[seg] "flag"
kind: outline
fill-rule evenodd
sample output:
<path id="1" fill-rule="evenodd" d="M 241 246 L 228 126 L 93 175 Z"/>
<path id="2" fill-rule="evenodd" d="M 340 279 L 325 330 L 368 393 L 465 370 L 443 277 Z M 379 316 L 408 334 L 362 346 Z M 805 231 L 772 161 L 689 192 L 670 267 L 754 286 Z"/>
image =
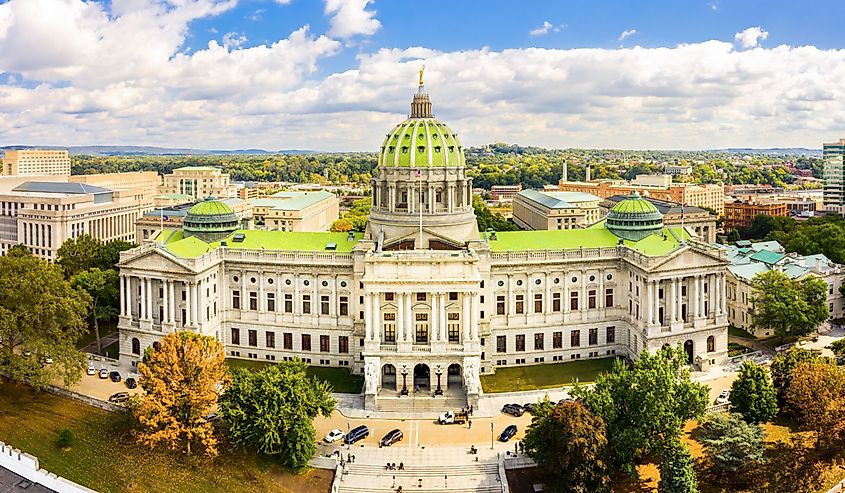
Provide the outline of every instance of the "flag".
<path id="1" fill-rule="evenodd" d="M 169 221 L 169 216 L 165 215 L 162 216 L 163 221 Z"/>
<path id="2" fill-rule="evenodd" d="M 421 174 L 420 170 L 416 170 L 416 171 L 415 175 L 417 179 L 421 178 Z"/>

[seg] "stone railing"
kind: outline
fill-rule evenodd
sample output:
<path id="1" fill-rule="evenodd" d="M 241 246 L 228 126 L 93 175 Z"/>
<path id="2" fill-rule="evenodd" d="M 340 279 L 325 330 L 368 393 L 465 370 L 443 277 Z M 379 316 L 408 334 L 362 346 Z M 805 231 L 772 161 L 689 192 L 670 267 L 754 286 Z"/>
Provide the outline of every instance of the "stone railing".
<path id="1" fill-rule="evenodd" d="M 96 493 L 95 491 L 63 478 L 57 476 L 45 470 L 40 468 L 39 462 L 37 458 L 33 456 L 22 452 L 0 441 L 0 468 L 4 468 L 22 477 L 31 482 L 58 493 Z"/>
<path id="2" fill-rule="evenodd" d="M 530 262 L 532 261 L 541 262 L 567 260 L 594 259 L 605 258 L 614 258 L 619 256 L 619 250 L 615 247 L 604 247 L 600 248 L 585 248 L 553 250 L 540 250 L 512 251 L 493 253 L 489 254 L 492 263 Z"/>
<path id="3" fill-rule="evenodd" d="M 473 252 L 468 251 L 426 250 L 395 250 L 391 251 L 384 251 L 378 252 L 372 251 L 368 251 L 366 256 L 369 258 L 393 258 L 405 260 L 420 260 L 424 261 L 457 259 L 458 260 L 477 260 L 478 256 Z"/>
<path id="4" fill-rule="evenodd" d="M 223 257 L 227 260 L 236 260 L 287 263 L 304 263 L 320 265 L 331 264 L 347 264 L 351 265 L 353 258 L 352 253 L 320 252 L 295 251 L 255 250 L 239 249 L 230 247 L 220 247 Z"/>

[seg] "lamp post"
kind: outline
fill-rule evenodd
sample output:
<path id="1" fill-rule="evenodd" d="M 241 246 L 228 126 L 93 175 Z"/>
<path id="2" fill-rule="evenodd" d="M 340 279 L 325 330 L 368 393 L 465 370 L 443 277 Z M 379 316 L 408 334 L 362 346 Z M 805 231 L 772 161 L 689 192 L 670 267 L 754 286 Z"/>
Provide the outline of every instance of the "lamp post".
<path id="1" fill-rule="evenodd" d="M 442 371 L 440 365 L 438 365 L 437 364 L 435 373 L 437 376 L 437 388 L 434 393 L 435 396 L 442 396 L 443 392 L 441 386 L 441 379 Z"/>
<path id="2" fill-rule="evenodd" d="M 402 371 L 401 373 L 403 377 L 403 387 L 400 394 L 401 395 L 403 396 L 408 395 L 408 391 L 406 381 L 407 376 L 408 372 L 406 364 L 402 366 Z"/>
<path id="3" fill-rule="evenodd" d="M 490 423 L 491 435 L 491 450 L 495 449 L 494 448 L 494 423 L 492 422 Z"/>

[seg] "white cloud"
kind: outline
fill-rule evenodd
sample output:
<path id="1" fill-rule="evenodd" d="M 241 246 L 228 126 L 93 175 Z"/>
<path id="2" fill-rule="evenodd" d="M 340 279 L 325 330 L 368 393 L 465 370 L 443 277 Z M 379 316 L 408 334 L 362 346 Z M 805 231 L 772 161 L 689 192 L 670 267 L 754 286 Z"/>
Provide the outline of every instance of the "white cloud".
<path id="1" fill-rule="evenodd" d="M 344 38 L 348 38 L 357 35 L 372 35 L 380 29 L 381 25 L 380 21 L 375 19 L 376 11 L 371 10 L 367 10 L 367 6 L 374 0 L 325 0 L 325 13 L 330 16 L 330 25 L 329 36 Z"/>
<path id="2" fill-rule="evenodd" d="M 620 41 L 622 41 L 627 38 L 634 35 L 638 34 L 638 31 L 635 29 L 629 29 L 631 30 L 626 30 L 622 32 L 618 39 Z"/>
<path id="3" fill-rule="evenodd" d="M 566 27 L 566 24 L 554 25 L 548 21 L 544 21 L 542 25 L 534 29 L 529 31 L 530 36 L 541 36 L 546 34 L 550 32 L 559 32 Z"/>
<path id="4" fill-rule="evenodd" d="M 282 5 L 286 5 L 290 3 L 292 1 L 290 0 L 275 0 L 275 3 Z"/>
<path id="5" fill-rule="evenodd" d="M 752 48 L 758 46 L 760 41 L 767 39 L 769 33 L 761 28 L 760 26 L 753 26 L 755 27 L 750 27 L 742 31 L 735 34 L 734 41 L 744 48 Z"/>
<path id="6" fill-rule="evenodd" d="M 222 39 L 224 48 L 229 49 L 237 49 L 242 47 L 247 41 L 246 35 L 240 33 L 234 32 L 229 32 L 224 35 Z"/>
<path id="7" fill-rule="evenodd" d="M 708 2 L 707 5 L 712 11 L 717 11 L 719 6 L 718 1 L 716 0 L 715 0 Z"/>

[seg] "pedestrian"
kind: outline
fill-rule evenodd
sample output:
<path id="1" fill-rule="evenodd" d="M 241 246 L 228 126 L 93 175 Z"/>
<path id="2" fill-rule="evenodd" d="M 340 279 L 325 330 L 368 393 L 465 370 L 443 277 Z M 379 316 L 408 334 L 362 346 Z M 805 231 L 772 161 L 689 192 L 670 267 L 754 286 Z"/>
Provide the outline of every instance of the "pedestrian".
<path id="1" fill-rule="evenodd" d="M 470 405 L 470 407 L 469 414 L 472 415 L 473 413 L 474 406 L 472 405 Z"/>
<path id="2" fill-rule="evenodd" d="M 351 463 L 352 461 L 351 456 L 352 455 L 348 453 L 347 455 L 347 459 L 346 459 L 348 463 Z"/>
<path id="3" fill-rule="evenodd" d="M 470 418 L 468 421 L 468 427 L 470 430 L 472 426 L 472 422 Z"/>
<path id="4" fill-rule="evenodd" d="M 356 457 L 353 453 L 352 458 L 352 462 L 355 463 L 356 461 Z"/>
<path id="5" fill-rule="evenodd" d="M 516 454 L 518 450 L 518 442 L 515 442 L 514 445 L 514 454 Z"/>
<path id="6" fill-rule="evenodd" d="M 522 441 L 518 441 L 519 445 L 520 453 L 524 453 L 524 442 Z"/>

